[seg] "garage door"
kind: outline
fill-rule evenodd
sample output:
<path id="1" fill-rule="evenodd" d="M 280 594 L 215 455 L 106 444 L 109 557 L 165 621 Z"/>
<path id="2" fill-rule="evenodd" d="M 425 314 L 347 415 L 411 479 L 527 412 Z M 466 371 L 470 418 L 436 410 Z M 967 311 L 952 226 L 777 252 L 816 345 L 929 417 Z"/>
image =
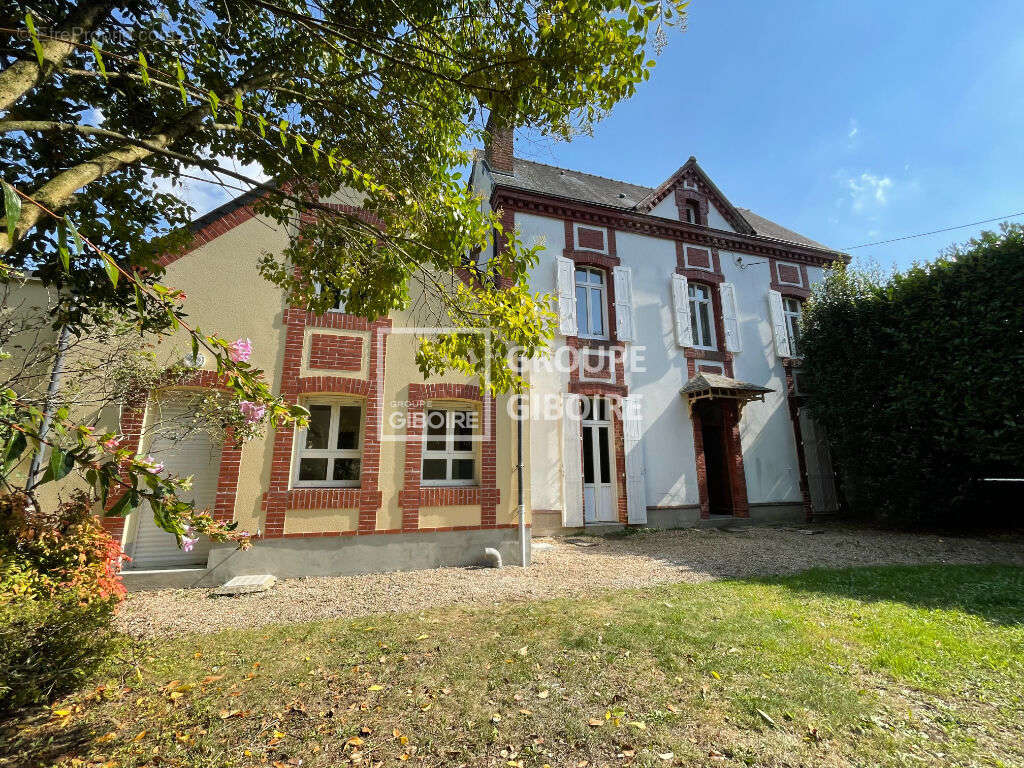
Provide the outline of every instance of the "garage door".
<path id="1" fill-rule="evenodd" d="M 165 399 L 150 406 L 156 409 L 153 421 L 158 425 L 149 444 L 148 452 L 165 465 L 165 472 L 194 477 L 191 492 L 182 492 L 182 498 L 194 501 L 197 509 L 212 508 L 215 501 L 220 461 L 220 448 L 206 432 L 195 428 L 192 421 L 195 408 L 187 398 Z M 202 536 L 190 553 L 178 548 L 175 536 L 161 529 L 155 524 L 151 508 L 145 503 L 131 515 L 136 518 L 133 539 L 127 548 L 132 560 L 130 568 L 141 569 L 205 566 L 210 548 L 208 539 Z"/>

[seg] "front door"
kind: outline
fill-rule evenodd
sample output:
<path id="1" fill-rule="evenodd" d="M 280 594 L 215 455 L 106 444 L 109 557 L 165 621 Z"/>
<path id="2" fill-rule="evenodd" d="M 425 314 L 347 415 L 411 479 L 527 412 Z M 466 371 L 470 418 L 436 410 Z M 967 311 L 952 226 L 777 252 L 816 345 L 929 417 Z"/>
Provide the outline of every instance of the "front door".
<path id="1" fill-rule="evenodd" d="M 705 403 L 700 405 L 701 411 L 701 425 L 709 505 L 709 510 L 712 515 L 733 515 L 732 494 L 725 436 L 725 424 L 721 407 L 715 403 Z"/>
<path id="2" fill-rule="evenodd" d="M 608 417 L 608 405 L 605 399 L 595 397 L 584 403 L 585 412 L 582 424 L 584 491 L 584 524 L 619 522 L 613 505 L 611 453 L 611 423 Z"/>

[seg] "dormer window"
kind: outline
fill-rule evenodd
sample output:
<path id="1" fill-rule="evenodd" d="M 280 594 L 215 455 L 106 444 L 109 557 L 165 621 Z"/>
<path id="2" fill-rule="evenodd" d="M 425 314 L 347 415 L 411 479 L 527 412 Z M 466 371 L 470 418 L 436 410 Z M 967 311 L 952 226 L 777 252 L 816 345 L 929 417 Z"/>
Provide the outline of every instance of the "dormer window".
<path id="1" fill-rule="evenodd" d="M 699 210 L 695 202 L 688 202 L 685 206 L 684 213 L 686 222 L 692 224 L 699 224 L 700 222 Z"/>

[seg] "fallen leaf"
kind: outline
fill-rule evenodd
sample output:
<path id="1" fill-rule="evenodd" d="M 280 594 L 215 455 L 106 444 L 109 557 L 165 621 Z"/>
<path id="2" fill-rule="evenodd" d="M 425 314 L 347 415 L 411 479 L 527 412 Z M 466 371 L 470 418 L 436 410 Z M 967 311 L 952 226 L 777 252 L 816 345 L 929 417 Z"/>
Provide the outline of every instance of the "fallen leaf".
<path id="1" fill-rule="evenodd" d="M 675 756 L 673 752 L 670 751 L 665 753 L 659 753 L 658 756 L 661 759 L 665 761 L 669 761 L 673 760 Z"/>
<path id="2" fill-rule="evenodd" d="M 590 718 L 588 721 L 588 725 L 592 727 L 598 727 L 603 725 L 604 721 L 600 719 L 596 718 Z"/>
<path id="3" fill-rule="evenodd" d="M 528 652 L 528 646 L 522 646 L 518 651 L 519 655 L 522 656 L 526 656 Z"/>
<path id="4" fill-rule="evenodd" d="M 763 720 L 773 728 L 777 728 L 778 727 L 776 723 L 767 713 L 760 709 L 755 710 Z"/>
<path id="5" fill-rule="evenodd" d="M 538 698 L 545 699 L 549 697 L 550 693 L 547 689 L 538 693 Z"/>
<path id="6" fill-rule="evenodd" d="M 378 691 L 383 690 L 383 686 L 378 684 L 374 684 L 374 685 L 369 686 L 368 691 Z"/>
<path id="7" fill-rule="evenodd" d="M 716 680 L 720 680 L 721 679 L 720 674 L 713 670 L 712 669 L 711 674 Z"/>
<path id="8" fill-rule="evenodd" d="M 147 730 L 142 730 L 134 739 L 135 743 L 140 741 L 146 736 L 147 732 Z"/>
<path id="9" fill-rule="evenodd" d="M 674 713 L 678 713 L 683 711 L 682 708 L 670 703 L 667 706 L 668 711 Z"/>
<path id="10" fill-rule="evenodd" d="M 630 721 L 626 724 L 639 730 L 646 730 L 646 724 L 642 721 Z"/>
<path id="11" fill-rule="evenodd" d="M 532 714 L 531 710 L 525 709 L 520 709 L 519 712 L 520 714 L 528 716 Z"/>
<path id="12" fill-rule="evenodd" d="M 208 684 L 222 679 L 226 676 L 223 674 L 218 675 L 211 675 L 204 678 L 201 682 L 201 684 Z"/>

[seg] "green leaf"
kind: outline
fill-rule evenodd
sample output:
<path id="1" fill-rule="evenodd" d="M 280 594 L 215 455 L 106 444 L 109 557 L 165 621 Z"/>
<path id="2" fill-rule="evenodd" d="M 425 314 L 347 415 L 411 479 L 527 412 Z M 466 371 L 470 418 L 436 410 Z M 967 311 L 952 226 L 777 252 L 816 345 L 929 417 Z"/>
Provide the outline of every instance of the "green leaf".
<path id="1" fill-rule="evenodd" d="M 103 261 L 105 270 L 113 286 L 116 288 L 119 277 L 119 271 L 113 258 L 105 252 L 101 252 L 101 256 Z"/>
<path id="2" fill-rule="evenodd" d="M 266 128 L 268 121 L 262 116 L 258 114 L 257 121 L 259 130 L 262 137 L 266 139 Z"/>
<path id="3" fill-rule="evenodd" d="M 131 499 L 132 500 L 131 492 L 126 491 L 120 498 L 106 513 L 107 516 L 114 516 L 123 517 L 132 509 Z"/>
<path id="4" fill-rule="evenodd" d="M 65 220 L 58 223 L 58 252 L 65 272 L 70 272 L 70 255 L 67 240 L 67 225 Z"/>
<path id="5" fill-rule="evenodd" d="M 150 80 L 148 70 L 148 64 L 143 52 L 140 50 L 139 55 L 140 72 L 143 84 L 148 87 L 150 84 Z"/>
<path id="6" fill-rule="evenodd" d="M 7 233 L 9 239 L 13 240 L 15 227 L 20 218 L 22 206 L 21 199 L 10 184 L 2 181 L 4 193 L 5 212 Z"/>
<path id="7" fill-rule="evenodd" d="M 11 438 L 6 442 L 2 466 L 2 476 L 6 477 L 18 463 L 22 454 L 27 446 L 27 441 L 24 433 L 20 431 L 15 431 Z"/>
<path id="8" fill-rule="evenodd" d="M 283 119 L 279 121 L 279 134 L 282 147 L 286 149 L 287 147 L 287 141 L 286 130 L 289 124 L 289 121 Z"/>
<path id="9" fill-rule="evenodd" d="M 236 92 L 234 100 L 235 120 L 237 127 L 241 127 L 243 123 L 242 97 L 240 92 Z"/>
<path id="10" fill-rule="evenodd" d="M 44 65 L 44 53 L 36 31 L 32 15 L 30 12 L 25 14 L 26 25 L 32 40 L 34 48 L 40 68 Z"/>
<path id="11" fill-rule="evenodd" d="M 212 90 L 208 90 L 208 96 L 211 108 L 212 116 L 216 119 L 219 107 L 220 97 Z"/>
<path id="12" fill-rule="evenodd" d="M 172 324 L 173 330 L 177 331 L 179 329 L 180 325 L 179 321 L 175 313 L 172 308 L 168 307 L 167 310 L 167 314 Z"/>
<path id="13" fill-rule="evenodd" d="M 105 81 L 108 77 L 101 51 L 101 49 L 97 41 L 94 39 L 91 44 L 91 48 L 95 58 L 98 69 Z"/>
<path id="14" fill-rule="evenodd" d="M 185 74 L 178 58 L 176 61 L 176 78 L 178 85 L 179 91 L 181 95 L 183 106 L 187 107 L 188 103 L 187 94 L 186 90 L 184 86 Z"/>
<path id="15" fill-rule="evenodd" d="M 77 256 L 82 256 L 84 253 L 84 243 L 83 239 L 71 220 L 66 215 L 63 220 L 72 234 Z"/>
<path id="16" fill-rule="evenodd" d="M 314 156 L 314 160 L 317 161 L 319 160 L 319 151 L 321 144 L 321 139 L 317 138 L 310 146 Z"/>
<path id="17" fill-rule="evenodd" d="M 58 447 L 54 446 L 51 451 L 50 461 L 47 469 L 40 483 L 44 483 L 62 479 L 68 475 L 74 465 L 74 457 L 73 453 L 64 451 Z"/>

